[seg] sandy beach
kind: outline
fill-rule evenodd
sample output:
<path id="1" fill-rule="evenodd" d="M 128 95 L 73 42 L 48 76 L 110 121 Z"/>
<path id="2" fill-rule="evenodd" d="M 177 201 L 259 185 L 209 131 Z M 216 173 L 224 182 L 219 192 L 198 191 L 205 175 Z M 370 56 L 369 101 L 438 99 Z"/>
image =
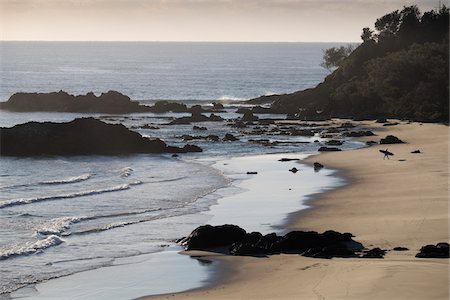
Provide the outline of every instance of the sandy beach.
<path id="1" fill-rule="evenodd" d="M 182 293 L 150 297 L 146 299 L 449 299 L 449 261 L 445 259 L 420 259 L 413 257 L 423 245 L 449 241 L 448 164 L 449 131 L 447 126 L 435 124 L 402 123 L 396 126 L 384 127 L 373 122 L 361 122 L 374 130 L 378 136 L 360 139 L 377 141 L 389 134 L 397 136 L 407 143 L 392 145 L 377 145 L 367 148 L 349 151 L 326 153 L 307 158 L 304 162 L 311 163 L 318 161 L 328 167 L 340 170 L 340 174 L 348 180 L 348 185 L 319 195 L 310 200 L 311 208 L 293 215 L 286 229 L 294 229 L 322 231 L 330 229 L 353 233 L 356 240 L 368 247 L 377 247 L 388 249 L 398 246 L 408 247 L 409 251 L 401 252 L 389 251 L 384 259 L 316 259 L 293 255 L 275 255 L 268 258 L 217 256 L 213 258 L 224 262 L 224 278 L 210 287 Z M 387 148 L 395 154 L 390 160 L 384 160 L 378 150 Z M 418 149 L 423 153 L 417 154 L 410 153 Z"/>

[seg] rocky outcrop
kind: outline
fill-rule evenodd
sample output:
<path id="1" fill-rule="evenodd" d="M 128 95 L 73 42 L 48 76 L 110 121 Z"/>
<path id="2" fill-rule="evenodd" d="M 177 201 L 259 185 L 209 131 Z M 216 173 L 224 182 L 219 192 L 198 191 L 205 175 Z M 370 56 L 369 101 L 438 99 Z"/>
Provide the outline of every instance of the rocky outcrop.
<path id="1" fill-rule="evenodd" d="M 187 112 L 188 110 L 187 106 L 184 104 L 174 102 L 164 101 L 159 101 L 149 108 L 151 112 L 157 113 L 176 112 Z"/>
<path id="2" fill-rule="evenodd" d="M 166 145 L 166 143 L 159 139 L 150 139 L 142 137 L 139 133 L 130 130 L 120 124 L 108 124 L 93 118 L 81 118 L 65 123 L 60 123 L 46 122 L 42 123 L 34 122 L 30 122 L 9 128 L 0 128 L 0 137 L 1 141 L 0 150 L 1 155 L 10 156 L 66 155 L 118 155 L 138 153 L 162 153 L 166 152 L 173 153 L 198 152 L 202 149 L 196 146 L 187 145 L 183 148 L 173 147 Z"/>
<path id="3" fill-rule="evenodd" d="M 344 132 L 342 135 L 346 137 L 359 137 L 370 136 L 374 136 L 375 134 L 371 131 L 351 131 L 349 132 Z"/>
<path id="4" fill-rule="evenodd" d="M 244 229 L 234 225 L 227 225 L 215 226 L 205 225 L 197 228 L 187 237 L 178 241 L 189 250 L 203 250 L 216 251 L 233 255 L 268 255 L 282 253 L 296 253 L 306 256 L 323 258 L 342 257 L 355 257 L 363 249 L 363 245 L 353 240 L 351 233 L 341 233 L 333 231 L 326 231 L 322 233 L 311 231 L 292 231 L 283 236 L 279 236 L 274 233 L 263 235 L 258 232 L 247 233 Z"/>
<path id="5" fill-rule="evenodd" d="M 435 245 L 429 245 L 423 246 L 420 250 L 420 252 L 415 256 L 418 258 L 450 258 L 450 251 L 449 244 L 445 242 L 440 242 L 442 243 L 438 243 Z"/>
<path id="6" fill-rule="evenodd" d="M 97 97 L 94 93 L 90 92 L 85 95 L 79 95 L 75 96 L 63 91 L 58 92 L 44 93 L 17 93 L 11 96 L 8 101 L 0 104 L 0 109 L 19 112 L 38 112 L 42 111 L 51 112 L 66 112 L 89 113 L 107 113 L 118 114 L 140 112 L 147 112 L 151 109 L 147 106 L 141 105 L 135 101 L 131 101 L 129 97 L 116 91 L 109 91 Z"/>
<path id="7" fill-rule="evenodd" d="M 318 150 L 319 152 L 323 152 L 338 151 L 342 151 L 341 149 L 334 147 L 328 147 L 322 146 L 324 147 L 320 147 Z"/>
<path id="8" fill-rule="evenodd" d="M 223 121 L 224 119 L 218 115 L 212 114 L 208 117 L 198 112 L 194 112 L 188 117 L 183 117 L 172 120 L 169 124 L 170 125 L 184 125 L 189 124 L 193 122 L 208 122 L 208 121 L 212 122 L 216 122 Z"/>
<path id="9" fill-rule="evenodd" d="M 237 141 L 240 139 L 238 138 L 233 135 L 229 133 L 228 133 L 226 134 L 225 135 L 223 139 L 223 141 Z"/>
<path id="10" fill-rule="evenodd" d="M 401 140 L 395 136 L 391 135 L 389 135 L 380 140 L 380 144 L 400 144 L 405 142 Z"/>

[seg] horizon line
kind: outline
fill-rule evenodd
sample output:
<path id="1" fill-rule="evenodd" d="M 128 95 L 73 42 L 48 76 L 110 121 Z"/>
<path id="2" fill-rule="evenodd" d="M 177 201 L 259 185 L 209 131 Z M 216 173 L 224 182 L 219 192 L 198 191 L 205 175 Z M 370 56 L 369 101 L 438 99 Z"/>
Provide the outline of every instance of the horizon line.
<path id="1" fill-rule="evenodd" d="M 221 40 L 215 41 L 208 41 L 196 40 L 192 41 L 186 40 L 166 40 L 168 41 L 162 40 L 0 40 L 0 42 L 91 42 L 95 43 L 106 42 L 117 43 L 121 42 L 126 43 L 140 43 L 138 42 L 147 43 L 207 43 L 361 43 L 358 41 L 219 41 Z"/>

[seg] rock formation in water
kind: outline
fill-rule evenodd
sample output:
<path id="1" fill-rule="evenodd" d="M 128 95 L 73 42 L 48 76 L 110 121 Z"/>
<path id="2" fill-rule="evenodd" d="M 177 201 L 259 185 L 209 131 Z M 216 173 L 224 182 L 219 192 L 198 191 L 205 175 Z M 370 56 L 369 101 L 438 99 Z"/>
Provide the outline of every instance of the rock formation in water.
<path id="1" fill-rule="evenodd" d="M 170 153 L 201 152 L 202 149 L 193 145 L 187 145 L 183 148 L 173 147 L 166 145 L 166 143 L 159 139 L 151 139 L 142 137 L 139 133 L 127 129 L 124 125 L 118 124 L 108 124 L 93 118 L 81 118 L 65 123 L 61 123 L 45 122 L 41 123 L 35 122 L 30 122 L 9 128 L 0 128 L 0 154 L 7 156 L 27 156 L 50 155 L 119 155 L 139 153 Z"/>
<path id="2" fill-rule="evenodd" d="M 114 91 L 109 91 L 97 97 L 94 93 L 90 92 L 85 95 L 79 95 L 75 96 L 63 91 L 58 92 L 42 93 L 16 93 L 10 97 L 8 101 L 0 104 L 0 109 L 19 112 L 65 112 L 88 113 L 112 113 L 114 114 L 140 112 L 150 112 L 149 106 L 140 105 L 137 101 L 131 101 L 129 97 L 118 92 Z"/>

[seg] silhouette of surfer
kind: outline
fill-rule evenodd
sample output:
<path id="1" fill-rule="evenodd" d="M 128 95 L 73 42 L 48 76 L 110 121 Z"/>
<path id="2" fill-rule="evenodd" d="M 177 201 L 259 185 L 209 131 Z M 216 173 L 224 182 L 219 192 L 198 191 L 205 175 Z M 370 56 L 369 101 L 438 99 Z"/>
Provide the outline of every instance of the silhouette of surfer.
<path id="1" fill-rule="evenodd" d="M 384 154 L 383 159 L 384 160 L 385 158 L 389 159 L 389 156 L 393 156 L 394 155 L 393 153 L 388 151 L 388 149 L 384 150 L 379 150 L 380 152 Z"/>

